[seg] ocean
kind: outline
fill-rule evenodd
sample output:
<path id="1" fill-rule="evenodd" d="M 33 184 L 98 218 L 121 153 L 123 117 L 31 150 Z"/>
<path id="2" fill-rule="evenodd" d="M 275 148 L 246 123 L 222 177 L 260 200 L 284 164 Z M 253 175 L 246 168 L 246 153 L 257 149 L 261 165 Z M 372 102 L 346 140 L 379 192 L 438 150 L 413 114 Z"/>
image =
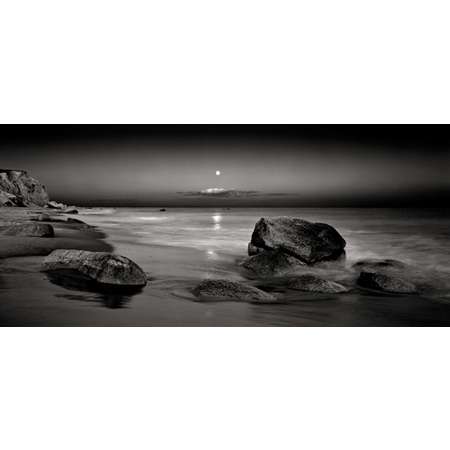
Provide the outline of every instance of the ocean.
<path id="1" fill-rule="evenodd" d="M 105 232 L 116 253 L 129 257 L 141 266 L 149 276 L 149 284 L 140 294 L 129 296 L 81 291 L 52 283 L 39 269 L 41 257 L 15 258 L 8 261 L 12 269 L 3 282 L 0 321 L 1 325 L 18 325 L 81 326 L 86 325 L 125 326 L 405 326 L 450 325 L 450 211 L 445 209 L 283 208 L 168 208 L 166 212 L 155 208 L 93 208 L 80 211 L 79 218 Z M 434 287 L 426 295 L 400 296 L 373 293 L 356 289 L 346 294 L 321 295 L 299 292 L 285 293 L 281 287 L 269 284 L 263 287 L 285 296 L 283 304 L 261 305 L 232 302 L 195 302 L 189 292 L 203 278 L 222 278 L 244 282 L 247 277 L 238 264 L 247 256 L 247 247 L 254 225 L 260 217 L 281 216 L 295 216 L 311 221 L 328 223 L 336 228 L 347 241 L 346 260 L 306 270 L 351 285 L 356 275 L 350 265 L 362 258 L 390 258 L 402 260 L 414 267 L 415 274 Z M 261 285 L 257 280 L 249 280 L 255 286 Z"/>

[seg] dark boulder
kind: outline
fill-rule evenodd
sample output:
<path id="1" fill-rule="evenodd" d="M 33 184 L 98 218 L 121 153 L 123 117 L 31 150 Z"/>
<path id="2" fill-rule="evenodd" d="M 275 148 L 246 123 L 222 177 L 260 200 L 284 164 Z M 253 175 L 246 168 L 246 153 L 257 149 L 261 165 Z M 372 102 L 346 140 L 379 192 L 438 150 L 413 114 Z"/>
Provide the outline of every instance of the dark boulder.
<path id="1" fill-rule="evenodd" d="M 38 237 L 47 238 L 54 237 L 54 230 L 52 226 L 48 224 L 38 223 L 22 223 L 8 226 L 0 230 L 0 234 L 10 236 Z"/>
<path id="2" fill-rule="evenodd" d="M 95 281 L 100 284 L 123 286 L 145 286 L 147 282 L 147 277 L 143 270 L 135 263 L 126 257 L 103 252 L 95 252 L 79 250 L 55 250 L 43 260 L 43 271 L 73 271 L 77 272 L 81 275 Z"/>
<path id="3" fill-rule="evenodd" d="M 310 274 L 306 274 L 290 279 L 288 283 L 288 288 L 291 289 L 305 291 L 309 292 L 326 293 L 344 293 L 349 291 L 348 288 L 338 283 L 320 278 Z"/>
<path id="4" fill-rule="evenodd" d="M 294 257 L 284 253 L 278 249 L 274 251 L 263 251 L 246 259 L 241 265 L 255 276 L 260 277 L 270 277 L 284 275 L 304 267 L 306 264 Z"/>
<path id="5" fill-rule="evenodd" d="M 265 250 L 280 250 L 308 264 L 313 264 L 322 261 L 333 260 L 337 259 L 343 254 L 346 243 L 340 234 L 331 225 L 320 223 L 314 223 L 294 217 L 273 217 L 269 218 L 262 218 L 256 223 L 251 240 L 251 245 L 257 248 Z"/>
<path id="6" fill-rule="evenodd" d="M 379 291 L 391 293 L 408 294 L 412 294 L 417 292 L 416 286 L 412 283 L 396 276 L 389 275 L 382 273 L 370 272 L 362 271 L 358 277 L 357 284 L 362 287 Z"/>
<path id="7" fill-rule="evenodd" d="M 233 281 L 217 279 L 208 279 L 202 281 L 193 291 L 194 295 L 201 299 L 224 300 L 241 301 L 255 303 L 271 303 L 276 302 L 276 298 L 270 294 L 251 286 L 246 285 L 242 283 Z"/>

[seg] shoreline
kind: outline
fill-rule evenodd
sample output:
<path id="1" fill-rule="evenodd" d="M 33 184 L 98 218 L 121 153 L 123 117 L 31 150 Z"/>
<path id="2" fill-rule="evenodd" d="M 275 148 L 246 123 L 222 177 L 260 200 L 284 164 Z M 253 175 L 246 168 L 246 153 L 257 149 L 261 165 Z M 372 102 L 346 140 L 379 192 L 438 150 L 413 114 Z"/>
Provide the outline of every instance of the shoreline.
<path id="1" fill-rule="evenodd" d="M 16 224 L 37 223 L 30 220 L 40 214 L 48 214 L 52 220 L 39 222 L 53 226 L 55 237 L 40 237 L 8 236 L 0 234 L 0 261 L 6 259 L 15 257 L 38 256 L 46 256 L 56 249 L 69 249 L 86 250 L 102 252 L 113 252 L 113 247 L 105 241 L 106 235 L 103 231 L 99 230 L 95 227 L 80 221 L 70 221 L 68 215 L 55 210 L 50 210 L 46 208 L 34 207 L 0 207 L 0 230 L 5 227 Z"/>

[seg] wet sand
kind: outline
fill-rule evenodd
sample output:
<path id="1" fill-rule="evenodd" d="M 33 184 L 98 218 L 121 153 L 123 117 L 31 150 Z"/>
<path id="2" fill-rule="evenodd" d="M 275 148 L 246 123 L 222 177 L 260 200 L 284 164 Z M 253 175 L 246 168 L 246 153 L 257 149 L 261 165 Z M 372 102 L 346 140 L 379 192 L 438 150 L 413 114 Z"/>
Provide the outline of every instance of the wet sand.
<path id="1" fill-rule="evenodd" d="M 55 220 L 40 223 L 49 223 L 54 229 L 55 233 L 55 237 L 51 238 L 29 237 L 19 236 L 4 236 L 0 234 L 0 259 L 21 256 L 45 256 L 55 249 L 61 248 L 85 250 L 100 251 L 111 251 L 112 247 L 103 240 L 106 236 L 104 233 L 86 224 L 73 222 L 63 222 L 69 217 L 56 211 L 53 212 L 43 208 L 0 208 L 0 228 L 11 225 L 29 222 L 31 218 L 43 213 L 50 215 Z"/>

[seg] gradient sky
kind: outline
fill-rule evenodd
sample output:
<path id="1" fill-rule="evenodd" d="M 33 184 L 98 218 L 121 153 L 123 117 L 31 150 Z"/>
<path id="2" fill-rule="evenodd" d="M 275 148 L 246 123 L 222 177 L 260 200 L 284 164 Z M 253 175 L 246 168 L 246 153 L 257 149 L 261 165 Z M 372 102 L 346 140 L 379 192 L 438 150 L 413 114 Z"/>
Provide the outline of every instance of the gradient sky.
<path id="1" fill-rule="evenodd" d="M 406 126 L 222 126 L 17 126 L 0 128 L 0 167 L 24 169 L 48 187 L 51 198 L 73 204 L 84 205 L 212 206 L 375 206 L 396 205 L 439 206 L 450 200 L 450 142 L 447 127 Z M 216 176 L 215 171 L 220 170 L 222 175 Z"/>

